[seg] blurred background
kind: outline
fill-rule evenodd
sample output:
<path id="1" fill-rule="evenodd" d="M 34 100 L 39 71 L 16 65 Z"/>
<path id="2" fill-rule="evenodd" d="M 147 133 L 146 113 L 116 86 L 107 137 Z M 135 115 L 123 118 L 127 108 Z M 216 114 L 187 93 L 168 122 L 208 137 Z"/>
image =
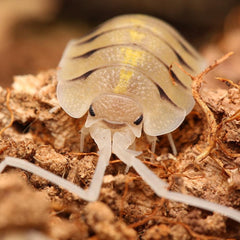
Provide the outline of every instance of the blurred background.
<path id="1" fill-rule="evenodd" d="M 142 13 L 152 15 L 167 21 L 182 33 L 182 35 L 198 49 L 207 60 L 211 61 L 229 51 L 235 51 L 234 57 L 227 63 L 221 74 L 223 74 L 235 81 L 239 81 L 240 71 L 239 65 L 240 59 L 240 5 L 239 0 L 160 0 L 0 0 L 0 85 L 5 87 L 10 85 L 15 75 L 35 74 L 42 71 L 56 68 L 66 45 L 70 39 L 80 37 L 85 34 L 98 24 L 116 15 L 130 13 Z"/>

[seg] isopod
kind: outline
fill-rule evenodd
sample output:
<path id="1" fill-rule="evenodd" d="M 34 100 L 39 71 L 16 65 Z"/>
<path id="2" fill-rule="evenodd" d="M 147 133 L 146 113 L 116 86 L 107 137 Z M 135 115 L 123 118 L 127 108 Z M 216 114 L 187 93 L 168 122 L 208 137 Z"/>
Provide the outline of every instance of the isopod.
<path id="1" fill-rule="evenodd" d="M 136 171 L 158 196 L 220 213 L 240 222 L 240 213 L 236 210 L 192 196 L 166 190 L 167 183 L 160 179 L 136 157 L 141 153 L 129 148 L 134 142 L 144 132 L 154 146 L 156 136 L 170 133 L 182 123 L 185 117 L 192 109 L 194 105 L 194 101 L 191 91 L 191 78 L 178 68 L 174 63 L 178 63 L 190 74 L 195 75 L 203 69 L 205 62 L 194 49 L 178 32 L 165 22 L 149 16 L 132 14 L 116 17 L 104 23 L 87 36 L 69 42 L 60 62 L 57 74 L 58 83 L 57 88 L 57 97 L 60 105 L 71 117 L 78 118 L 88 114 L 85 124 L 81 132 L 82 139 L 81 144 L 81 151 L 83 148 L 84 136 L 89 133 L 96 143 L 99 149 L 99 158 L 92 181 L 88 189 L 86 190 L 58 176 L 32 164 L 24 160 L 8 157 L 0 164 L 0 172 L 8 165 L 24 169 L 47 179 L 88 201 L 94 201 L 98 199 L 104 174 L 112 153 L 116 154 L 128 167 L 133 167 Z"/>

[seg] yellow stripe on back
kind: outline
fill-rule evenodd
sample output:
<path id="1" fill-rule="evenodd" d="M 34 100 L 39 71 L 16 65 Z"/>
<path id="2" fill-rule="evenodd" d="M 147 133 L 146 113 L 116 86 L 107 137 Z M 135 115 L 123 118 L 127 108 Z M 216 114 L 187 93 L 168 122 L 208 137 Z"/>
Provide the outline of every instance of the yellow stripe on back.
<path id="1" fill-rule="evenodd" d="M 135 30 L 130 30 L 129 32 L 132 42 L 138 42 L 138 43 L 142 41 L 143 38 L 145 38 L 145 34 L 143 33 L 141 33 Z"/>
<path id="2" fill-rule="evenodd" d="M 128 70 L 122 69 L 120 71 L 120 79 L 117 85 L 114 89 L 114 93 L 122 93 L 126 92 L 129 82 L 129 81 L 133 74 L 132 70 Z"/>
<path id="3" fill-rule="evenodd" d="M 135 50 L 130 48 L 121 48 L 121 52 L 124 55 L 122 63 L 127 64 L 134 66 L 137 66 L 139 62 L 143 60 L 143 56 L 142 58 L 144 52 L 139 50 Z M 131 70 L 127 70 L 124 68 L 123 67 L 120 71 L 119 81 L 115 88 L 114 89 L 114 93 L 125 93 L 129 84 L 129 82 L 133 74 L 133 71 Z"/>
<path id="4" fill-rule="evenodd" d="M 121 52 L 124 54 L 124 58 L 122 63 L 127 64 L 134 65 L 132 66 L 137 66 L 140 61 L 142 60 L 143 51 L 138 50 L 134 50 L 130 48 L 121 48 Z"/>

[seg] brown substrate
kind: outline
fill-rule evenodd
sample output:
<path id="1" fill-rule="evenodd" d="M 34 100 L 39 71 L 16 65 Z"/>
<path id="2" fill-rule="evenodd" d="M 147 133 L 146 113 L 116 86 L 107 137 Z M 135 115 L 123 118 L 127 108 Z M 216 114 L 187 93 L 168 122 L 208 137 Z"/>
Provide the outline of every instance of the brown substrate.
<path id="1" fill-rule="evenodd" d="M 59 239 L 63 240 L 72 239 L 143 239 L 147 240 L 160 239 L 224 239 L 229 238 L 240 239 L 239 224 L 220 215 L 157 197 L 153 192 L 131 168 L 126 176 L 124 163 L 116 161 L 111 161 L 106 171 L 98 202 L 89 203 L 37 176 L 17 169 L 8 168 L 0 176 L 0 233 L 1 239 L 8 239 L 10 233 L 16 236 L 33 234 L 32 239 L 40 234 L 43 239 Z M 150 163 L 149 145 L 144 135 L 137 141 L 136 148 L 144 153 L 139 157 L 160 177 L 168 182 L 172 190 L 192 195 L 225 205 L 240 209 L 240 198 L 239 187 L 240 175 L 238 171 L 240 163 L 239 151 L 240 145 L 240 119 L 226 120 L 240 109 L 240 94 L 238 88 L 231 87 L 224 89 L 203 89 L 202 96 L 213 113 L 219 127 L 216 137 L 217 143 L 207 158 L 199 162 L 194 160 L 207 146 L 206 139 L 208 135 L 209 127 L 204 114 L 197 105 L 187 117 L 182 125 L 172 134 L 179 152 L 176 158 L 169 154 L 171 151 L 166 136 L 159 137 L 155 159 Z M 57 106 L 56 93 L 56 78 L 55 71 L 49 71 L 34 76 L 30 75 L 17 77 L 9 94 L 6 89 L 0 88 L 0 127 L 3 131 L 0 142 L 1 160 L 7 155 L 24 159 L 67 179 L 82 187 L 87 187 L 91 181 L 98 157 L 91 153 L 84 155 L 79 154 L 79 130 L 84 123 L 85 118 L 79 120 L 71 118 L 59 107 L 52 113 L 48 111 Z M 89 136 L 85 143 L 85 152 L 97 152 L 97 147 Z M 13 122 L 9 128 L 3 129 L 11 122 L 11 111 L 13 115 Z M 117 160 L 114 155 L 111 160 Z"/>

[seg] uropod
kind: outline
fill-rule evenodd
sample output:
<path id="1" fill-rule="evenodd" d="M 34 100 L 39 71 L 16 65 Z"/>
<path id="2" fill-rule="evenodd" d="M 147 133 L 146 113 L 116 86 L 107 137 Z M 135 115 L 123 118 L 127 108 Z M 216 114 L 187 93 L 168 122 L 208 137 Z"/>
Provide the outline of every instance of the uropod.
<path id="1" fill-rule="evenodd" d="M 83 150 L 84 135 L 89 134 L 93 138 L 99 148 L 99 159 L 90 186 L 85 190 L 74 184 L 60 177 L 26 161 L 8 157 L 0 164 L 0 172 L 8 165 L 21 168 L 39 175 L 77 195 L 81 198 L 88 201 L 94 201 L 98 199 L 105 170 L 113 153 L 129 167 L 133 167 L 136 171 L 158 196 L 181 202 L 208 210 L 220 213 L 240 222 L 240 213 L 236 210 L 195 197 L 167 190 L 167 183 L 160 179 L 137 158 L 140 153 L 129 148 L 134 142 L 144 132 L 154 147 L 156 136 L 170 133 L 182 123 L 185 117 L 192 109 L 195 103 L 191 92 L 191 78 L 173 63 L 178 63 L 190 74 L 195 75 L 201 72 L 205 64 L 201 57 L 180 34 L 165 22 L 149 16 L 132 14 L 116 17 L 104 23 L 88 35 L 80 39 L 70 41 L 67 46 L 60 62 L 57 74 L 58 83 L 57 88 L 57 97 L 60 105 L 71 117 L 80 118 L 87 113 L 87 118 L 84 126 L 81 131 L 81 150 Z"/>

